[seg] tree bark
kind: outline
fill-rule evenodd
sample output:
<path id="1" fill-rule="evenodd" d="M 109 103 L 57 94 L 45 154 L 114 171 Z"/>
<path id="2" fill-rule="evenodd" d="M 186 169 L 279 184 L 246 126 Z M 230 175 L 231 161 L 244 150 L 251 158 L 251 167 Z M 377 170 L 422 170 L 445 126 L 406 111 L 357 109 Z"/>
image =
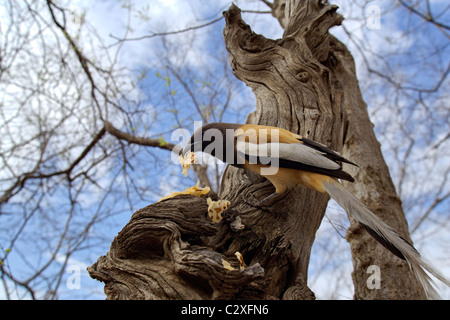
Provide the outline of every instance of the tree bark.
<path id="1" fill-rule="evenodd" d="M 332 39 L 331 44 L 336 60 L 336 68 L 339 72 L 342 81 L 348 89 L 344 90 L 344 108 L 348 116 L 348 128 L 344 147 L 342 151 L 343 156 L 358 164 L 358 168 L 352 167 L 347 170 L 355 179 L 355 183 L 344 182 L 345 187 L 359 198 L 367 207 L 395 230 L 405 239 L 411 243 L 408 226 L 402 207 L 380 148 L 380 144 L 376 139 L 366 106 L 360 92 L 353 58 L 347 48 L 336 39 Z M 351 225 L 345 238 L 350 242 L 354 270 L 352 276 L 355 289 L 354 299 L 426 299 L 425 293 L 410 269 L 406 262 L 393 255 L 376 242 L 358 223 L 350 219 Z M 380 267 L 381 285 L 379 290 L 370 289 L 367 285 L 368 269 L 372 265 Z"/>
<path id="2" fill-rule="evenodd" d="M 105 292 L 109 299 L 314 299 L 314 293 L 307 287 L 307 274 L 312 244 L 323 217 L 329 196 L 299 186 L 285 192 L 283 198 L 273 202 L 270 207 L 259 207 L 254 203 L 274 192 L 273 186 L 264 178 L 230 166 L 225 171 L 219 195 L 209 194 L 213 199 L 225 199 L 231 202 L 230 208 L 223 214 L 224 218 L 219 224 L 212 223 L 207 216 L 206 197 L 180 196 L 151 205 L 135 212 L 129 222 L 113 241 L 109 252 L 88 269 L 91 277 L 105 282 Z M 336 13 L 337 6 L 324 4 L 320 1 L 284 1 L 274 1 L 272 11 L 286 31 L 281 40 L 272 40 L 253 33 L 250 27 L 242 20 L 239 8 L 233 5 L 224 14 L 226 22 L 224 36 L 234 74 L 252 88 L 257 100 L 256 111 L 248 116 L 247 122 L 281 127 L 327 145 L 338 151 L 343 149 L 348 158 L 362 165 L 352 172 L 357 180 L 351 189 L 378 214 L 387 205 L 392 206 L 387 212 L 397 219 L 395 227 L 407 238 L 407 226 L 385 164 L 369 123 L 366 108 L 360 94 L 351 56 L 342 44 L 328 34 L 329 27 L 341 24 L 343 17 Z M 372 263 L 382 266 L 383 280 L 390 281 L 391 275 L 386 273 L 400 266 L 393 274 L 399 278 L 393 288 L 405 288 L 402 280 L 407 272 L 402 263 L 363 235 L 359 228 L 353 226 L 347 235 L 352 248 L 354 266 L 355 298 L 396 298 L 397 289 L 385 289 L 382 294 L 364 289 L 367 279 L 366 268 Z M 247 268 L 241 271 L 235 254 L 238 250 L 243 255 Z M 230 262 L 234 270 L 225 269 L 223 260 Z"/>

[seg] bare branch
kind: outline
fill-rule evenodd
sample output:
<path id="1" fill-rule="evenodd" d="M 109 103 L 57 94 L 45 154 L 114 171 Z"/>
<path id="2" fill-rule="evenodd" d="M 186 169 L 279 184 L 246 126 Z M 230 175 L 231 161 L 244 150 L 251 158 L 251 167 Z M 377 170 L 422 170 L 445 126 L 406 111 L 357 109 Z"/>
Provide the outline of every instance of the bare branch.
<path id="1" fill-rule="evenodd" d="M 127 41 L 138 41 L 146 39 L 152 39 L 150 38 L 160 37 L 178 34 L 187 32 L 203 28 L 209 26 L 218 22 L 222 20 L 224 16 L 221 16 L 217 18 L 205 23 L 200 25 L 194 26 L 179 30 L 163 32 L 152 33 L 150 34 L 137 37 L 121 38 L 119 38 L 113 35 L 109 35 L 118 42 L 110 46 L 114 46 L 122 42 Z"/>
<path id="2" fill-rule="evenodd" d="M 445 29 L 449 31 L 450 31 L 450 26 L 447 25 L 437 21 L 433 18 L 429 5 L 428 1 L 427 0 L 428 9 L 427 13 L 423 13 L 416 9 L 414 6 L 410 5 L 403 0 L 399 0 L 402 6 L 403 6 L 416 15 L 420 17 L 426 21 L 431 23 L 435 25 L 439 28 Z"/>
<path id="3" fill-rule="evenodd" d="M 109 121 L 105 121 L 105 130 L 112 135 L 121 140 L 124 140 L 130 143 L 146 146 L 155 147 L 162 149 L 171 151 L 174 150 L 175 146 L 174 144 L 157 139 L 152 139 L 148 138 L 140 137 L 121 131 L 113 126 Z"/>

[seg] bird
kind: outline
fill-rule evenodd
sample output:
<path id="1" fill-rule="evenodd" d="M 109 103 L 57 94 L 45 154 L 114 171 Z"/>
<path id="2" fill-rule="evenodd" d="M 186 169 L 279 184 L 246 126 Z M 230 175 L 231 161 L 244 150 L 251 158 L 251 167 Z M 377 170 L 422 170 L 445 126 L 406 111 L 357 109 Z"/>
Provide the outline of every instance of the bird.
<path id="1" fill-rule="evenodd" d="M 230 165 L 257 173 L 269 180 L 276 191 L 261 202 L 272 199 L 282 194 L 288 189 L 296 185 L 301 185 L 321 193 L 327 193 L 377 241 L 396 256 L 407 262 L 411 270 L 423 288 L 427 299 L 440 299 L 430 274 L 450 287 L 450 281 L 421 256 L 414 246 L 402 237 L 396 231 L 367 208 L 358 198 L 345 188 L 339 180 L 354 182 L 355 180 L 351 175 L 343 170 L 342 163 L 356 166 L 356 164 L 346 159 L 330 148 L 319 142 L 306 138 L 282 128 L 252 124 L 218 123 L 209 123 L 196 130 L 185 147 L 179 153 L 184 156 L 189 152 L 200 152 L 207 153 Z"/>

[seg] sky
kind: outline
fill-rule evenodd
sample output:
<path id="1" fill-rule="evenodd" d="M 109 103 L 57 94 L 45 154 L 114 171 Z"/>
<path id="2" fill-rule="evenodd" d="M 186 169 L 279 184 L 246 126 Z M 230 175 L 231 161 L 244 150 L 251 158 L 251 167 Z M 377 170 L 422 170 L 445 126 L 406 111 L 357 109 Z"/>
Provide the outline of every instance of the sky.
<path id="1" fill-rule="evenodd" d="M 331 32 L 344 42 L 353 53 L 362 91 L 388 163 L 395 163 L 406 152 L 402 138 L 397 138 L 404 117 L 410 115 L 401 111 L 409 107 L 415 110 L 407 136 L 413 138 L 417 161 L 409 165 L 408 169 L 421 174 L 417 164 L 433 167 L 424 178 L 424 184 L 417 187 L 417 179 L 406 180 L 402 196 L 403 204 L 407 206 L 409 198 L 417 198 L 418 194 L 431 193 L 448 166 L 449 153 L 434 155 L 437 151 L 428 145 L 440 139 L 431 135 L 428 140 L 423 138 L 431 125 L 439 124 L 445 128 L 448 112 L 434 118 L 428 127 L 420 126 L 424 111 L 403 96 L 398 96 L 398 116 L 392 117 L 393 111 L 382 102 L 392 103 L 386 96 L 392 95 L 385 83 L 388 79 L 368 80 L 367 64 L 384 71 L 393 68 L 391 79 L 408 79 L 411 85 L 423 82 L 433 84 L 435 74 L 430 66 L 445 65 L 448 61 L 440 61 L 438 56 L 432 57 L 421 73 L 408 68 L 409 61 L 403 61 L 405 56 L 392 57 L 387 61 L 379 58 L 398 52 L 417 53 L 417 59 L 427 51 L 418 48 L 430 42 L 441 50 L 448 50 L 444 35 L 429 27 L 420 35 L 405 34 L 404 29 L 414 28 L 416 23 L 413 18 L 407 19 L 392 7 L 392 1 L 373 1 L 363 8 L 348 1 L 332 1 L 340 6 L 339 12 L 345 16 L 344 28 L 334 27 Z M 136 77 L 144 70 L 149 70 L 149 75 L 136 86 L 130 85 L 128 98 L 140 99 L 145 106 L 146 114 L 142 122 L 152 122 L 151 132 L 144 125 L 136 129 L 137 133 L 143 133 L 150 136 L 164 132 L 164 139 L 169 141 L 172 128 L 164 121 L 152 121 L 152 115 L 158 111 L 159 94 L 166 92 L 178 94 L 179 100 L 189 102 L 188 97 L 180 96 L 183 88 L 174 81 L 168 84 L 164 66 L 160 63 L 164 52 L 160 37 L 136 41 L 130 41 L 120 44 L 116 39 L 125 37 L 131 38 L 163 32 L 180 30 L 193 26 L 197 26 L 220 17 L 231 3 L 225 0 L 211 1 L 134 1 L 133 13 L 129 16 L 123 8 L 130 2 L 107 0 L 98 1 L 79 0 L 67 2 L 75 13 L 73 21 L 84 18 L 96 32 L 96 37 L 83 33 L 79 35 L 85 54 L 95 56 L 98 46 L 107 48 L 110 58 L 115 60 L 118 66 L 123 67 L 122 74 L 124 79 Z M 311 259 L 309 284 L 318 299 L 352 299 L 351 272 L 352 268 L 349 245 L 343 238 L 348 225 L 344 211 L 331 201 L 324 221 L 318 232 Z M 174 50 L 172 55 L 163 57 L 169 62 L 203 80 L 206 84 L 197 86 L 199 90 L 208 90 L 208 70 L 213 66 L 219 65 L 218 52 L 224 52 L 221 33 L 224 25 L 223 19 L 209 26 L 190 33 L 182 33 L 166 37 L 166 46 Z M 103 230 L 93 229 L 102 235 L 90 244 L 95 250 L 84 252 L 65 261 L 63 257 L 56 257 L 55 262 L 60 265 L 66 264 L 65 285 L 61 286 L 60 297 L 70 299 L 104 299 L 103 284 L 92 280 L 86 272 L 86 267 L 96 261 L 99 255 L 107 252 L 111 240 L 128 220 L 131 213 L 118 213 L 114 222 L 107 222 Z M 179 168 L 171 164 L 166 151 L 153 151 L 143 154 L 136 154 L 134 160 L 152 156 L 168 159 L 155 169 L 151 164 L 142 169 L 143 173 L 137 179 L 142 186 L 147 185 L 149 180 L 158 185 L 157 191 L 135 205 L 137 209 L 170 192 L 195 184 L 194 178 L 184 179 Z M 431 224 L 420 229 L 412 236 L 419 244 L 419 250 L 445 274 L 450 275 L 450 252 L 441 252 L 450 238 L 448 229 L 439 229 L 429 237 L 435 226 Z M 283 31 L 271 14 L 243 13 L 244 19 L 255 32 L 274 39 L 281 37 Z M 250 89 L 242 86 L 225 118 L 232 122 L 244 122 L 247 113 L 254 110 L 255 101 Z M 234 2 L 243 10 L 269 10 L 262 2 L 254 0 Z M 433 220 L 449 213 L 449 200 L 437 207 Z M 108 185 L 113 176 L 106 171 L 98 173 L 100 184 Z M 428 103 L 448 105 L 448 96 L 438 99 L 424 95 Z M 400 185 L 401 173 L 392 165 L 393 180 Z M 188 119 L 193 113 L 187 108 L 179 110 L 179 117 Z M 325 264 L 324 252 L 336 257 L 331 264 Z M 83 197 L 84 207 L 89 207 L 92 197 Z M 446 6 L 445 1 L 432 1 L 435 6 Z M 434 158 L 428 161 L 422 161 L 424 154 Z M 411 207 L 411 216 L 417 217 L 416 209 Z M 436 136 L 445 134 L 445 130 L 436 130 Z M 443 296 L 450 299 L 450 291 L 446 289 Z M 450 189 L 447 183 L 443 189 L 443 195 Z M 28 261 L 39 258 L 30 253 Z M 117 177 L 118 184 L 125 182 Z M 117 123 L 123 120 L 117 115 Z M 409 220 L 410 226 L 414 224 L 414 220 Z M 424 197 L 424 203 L 431 197 Z"/>

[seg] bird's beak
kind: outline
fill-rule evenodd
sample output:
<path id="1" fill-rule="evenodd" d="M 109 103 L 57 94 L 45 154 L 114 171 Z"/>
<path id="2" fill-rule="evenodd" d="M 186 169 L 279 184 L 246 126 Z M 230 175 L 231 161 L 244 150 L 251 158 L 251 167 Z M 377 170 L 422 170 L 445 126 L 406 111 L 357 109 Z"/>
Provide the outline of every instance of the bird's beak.
<path id="1" fill-rule="evenodd" d="M 180 155 L 184 156 L 185 154 L 191 150 L 191 143 L 189 143 L 181 150 L 180 151 Z"/>

